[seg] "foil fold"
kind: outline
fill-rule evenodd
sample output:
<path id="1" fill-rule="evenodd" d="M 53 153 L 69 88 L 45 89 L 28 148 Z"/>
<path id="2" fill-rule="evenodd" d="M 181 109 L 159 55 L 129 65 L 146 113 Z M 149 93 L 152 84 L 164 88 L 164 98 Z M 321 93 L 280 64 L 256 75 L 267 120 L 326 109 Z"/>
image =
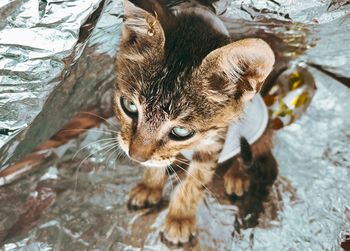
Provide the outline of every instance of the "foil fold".
<path id="1" fill-rule="evenodd" d="M 232 203 L 224 194 L 221 173 L 215 178 L 198 210 L 198 245 L 191 250 L 341 250 L 347 245 L 350 231 L 350 159 L 349 136 L 350 120 L 349 79 L 350 55 L 349 44 L 350 6 L 347 1 L 314 0 L 308 1 L 270 0 L 245 0 L 230 2 L 220 1 L 216 6 L 228 6 L 226 11 L 219 11 L 233 38 L 261 37 L 271 45 L 276 55 L 276 68 L 267 84 L 274 83 L 278 76 L 287 69 L 300 65 L 312 75 L 317 88 L 307 110 L 293 123 L 275 132 L 273 151 L 279 163 L 280 174 L 264 200 L 252 200 L 250 206 L 262 205 L 263 211 L 243 214 L 245 208 L 238 203 Z M 121 1 L 114 0 L 36 1 L 2 0 L 0 7 L 0 171 L 27 154 L 62 127 L 68 119 L 82 109 L 94 106 L 103 112 L 111 111 L 110 91 L 114 80 L 114 61 L 117 51 L 123 10 Z M 112 117 L 101 125 L 58 148 L 49 150 L 50 161 L 43 168 L 15 182 L 0 187 L 0 250 L 168 250 L 159 240 L 159 232 L 167 210 L 167 205 L 178 178 L 172 174 L 164 189 L 164 202 L 158 210 L 128 211 L 126 205 L 129 190 L 142 178 L 143 168 L 132 163 L 119 151 L 110 145 L 118 130 L 118 122 Z M 183 179 L 184 173 L 177 173 Z"/>

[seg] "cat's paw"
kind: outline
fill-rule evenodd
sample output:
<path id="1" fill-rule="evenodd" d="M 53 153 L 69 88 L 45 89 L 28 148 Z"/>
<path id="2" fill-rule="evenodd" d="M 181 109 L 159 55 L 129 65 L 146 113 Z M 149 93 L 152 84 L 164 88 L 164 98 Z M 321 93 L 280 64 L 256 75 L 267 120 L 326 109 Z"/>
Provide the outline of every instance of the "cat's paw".
<path id="1" fill-rule="evenodd" d="M 224 185 L 227 195 L 231 196 L 235 196 L 242 197 L 244 193 L 249 191 L 250 185 L 250 177 L 248 173 L 241 167 L 236 163 L 236 164 L 231 167 L 226 173 L 224 176 Z"/>
<path id="2" fill-rule="evenodd" d="M 162 196 L 162 189 L 160 188 L 150 188 L 142 182 L 138 184 L 130 191 L 129 195 L 129 199 L 127 205 L 129 210 L 135 210 L 147 208 L 156 206 L 160 203 Z"/>
<path id="3" fill-rule="evenodd" d="M 191 247 L 195 246 L 197 241 L 196 236 L 196 225 L 195 218 L 179 218 L 168 216 L 163 226 L 162 231 L 160 234 L 161 241 L 169 247 L 172 248 L 177 248 L 187 246 Z"/>

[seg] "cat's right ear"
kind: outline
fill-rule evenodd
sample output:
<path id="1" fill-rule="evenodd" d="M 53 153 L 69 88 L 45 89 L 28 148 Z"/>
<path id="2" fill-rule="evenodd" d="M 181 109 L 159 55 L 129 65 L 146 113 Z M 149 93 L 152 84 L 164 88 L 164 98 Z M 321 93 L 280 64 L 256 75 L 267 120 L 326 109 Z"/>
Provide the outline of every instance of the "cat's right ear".
<path id="1" fill-rule="evenodd" d="M 275 61 L 275 57 L 271 48 L 267 43 L 260 39 L 249 38 L 234 42 L 213 51 L 204 59 L 200 68 L 200 74 L 205 76 L 206 80 L 203 82 L 207 85 L 205 89 L 211 98 L 218 100 L 230 100 L 233 98 L 237 101 L 241 101 L 245 102 L 251 99 L 255 94 L 259 92 L 265 80 L 272 70 Z"/>
<path id="2" fill-rule="evenodd" d="M 132 33 L 137 36 L 143 36 L 141 37 L 149 36 L 150 25 L 154 24 L 156 38 L 157 37 L 161 36 L 162 40 L 165 40 L 165 33 L 168 28 L 170 23 L 173 18 L 173 15 L 166 5 L 162 1 L 156 0 L 124 0 L 124 23 L 125 27 L 123 35 L 129 35 Z"/>

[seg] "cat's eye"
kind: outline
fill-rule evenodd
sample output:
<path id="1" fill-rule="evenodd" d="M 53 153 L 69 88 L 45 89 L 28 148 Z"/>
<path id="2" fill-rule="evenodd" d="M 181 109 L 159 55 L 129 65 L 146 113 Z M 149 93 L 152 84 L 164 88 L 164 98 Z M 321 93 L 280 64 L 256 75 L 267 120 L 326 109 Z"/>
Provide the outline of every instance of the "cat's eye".
<path id="1" fill-rule="evenodd" d="M 171 131 L 169 135 L 170 137 L 171 138 L 175 140 L 185 140 L 191 138 L 194 134 L 194 132 L 190 130 L 183 127 L 174 127 Z"/>
<path id="2" fill-rule="evenodd" d="M 128 116 L 133 117 L 137 116 L 138 112 L 138 110 L 136 104 L 134 102 L 123 97 L 122 96 L 120 100 L 121 106 L 123 110 Z"/>

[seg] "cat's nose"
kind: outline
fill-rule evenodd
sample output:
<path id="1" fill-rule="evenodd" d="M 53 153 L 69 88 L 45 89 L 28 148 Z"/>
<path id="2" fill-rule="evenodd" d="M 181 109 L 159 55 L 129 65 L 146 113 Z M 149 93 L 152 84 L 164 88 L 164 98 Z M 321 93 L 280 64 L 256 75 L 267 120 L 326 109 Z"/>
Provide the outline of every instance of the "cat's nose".
<path id="1" fill-rule="evenodd" d="M 131 140 L 129 147 L 129 156 L 134 160 L 140 162 L 146 162 L 146 161 L 151 159 L 157 145 L 153 135 L 149 135 L 148 133 L 144 132 L 137 132 L 133 137 Z"/>
<path id="2" fill-rule="evenodd" d="M 140 162 L 144 162 L 148 160 L 149 158 L 150 157 L 146 156 L 145 152 L 141 151 L 132 151 L 130 148 L 129 153 L 129 155 L 132 159 L 137 161 Z"/>

